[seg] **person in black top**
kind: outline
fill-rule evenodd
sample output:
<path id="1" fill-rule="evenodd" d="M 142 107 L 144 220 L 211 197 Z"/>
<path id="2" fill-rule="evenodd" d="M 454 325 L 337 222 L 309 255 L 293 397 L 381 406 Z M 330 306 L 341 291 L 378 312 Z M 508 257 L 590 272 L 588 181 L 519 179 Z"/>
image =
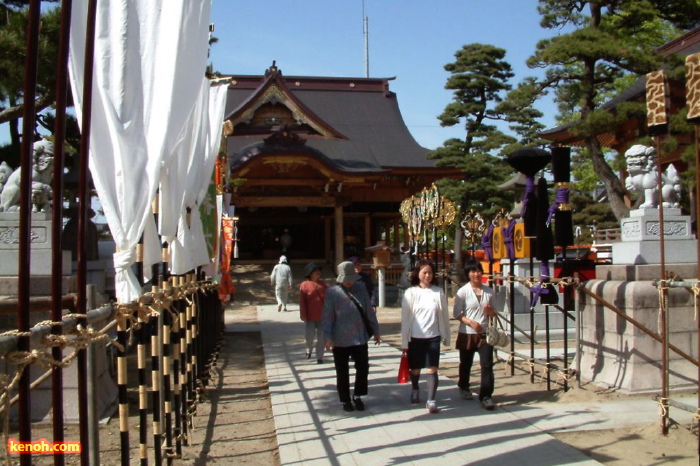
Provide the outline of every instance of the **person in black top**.
<path id="1" fill-rule="evenodd" d="M 371 279 L 370 275 L 362 271 L 362 264 L 358 256 L 350 256 L 349 261 L 353 263 L 355 268 L 355 271 L 360 277 L 358 281 L 364 284 L 367 290 L 371 302 L 372 308 L 375 313 L 378 303 L 378 299 L 375 293 L 375 286 Z"/>

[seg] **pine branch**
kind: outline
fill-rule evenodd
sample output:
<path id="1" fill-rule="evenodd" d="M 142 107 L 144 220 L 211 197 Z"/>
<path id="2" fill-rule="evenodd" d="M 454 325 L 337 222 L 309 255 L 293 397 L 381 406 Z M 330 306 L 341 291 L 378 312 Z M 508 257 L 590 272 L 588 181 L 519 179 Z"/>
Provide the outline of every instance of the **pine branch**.
<path id="1" fill-rule="evenodd" d="M 18 119 L 23 117 L 24 107 L 24 103 L 16 106 L 8 108 L 0 112 L 0 124 L 8 122 L 12 120 Z M 52 91 L 42 95 L 35 101 L 36 110 L 37 114 L 52 105 L 55 101 L 55 96 L 53 91 Z"/>

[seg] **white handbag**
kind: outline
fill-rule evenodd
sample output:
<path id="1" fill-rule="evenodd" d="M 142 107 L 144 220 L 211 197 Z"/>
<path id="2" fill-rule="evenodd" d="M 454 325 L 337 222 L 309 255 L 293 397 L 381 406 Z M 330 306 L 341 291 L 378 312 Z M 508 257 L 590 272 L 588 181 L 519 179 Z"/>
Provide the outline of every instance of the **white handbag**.
<path id="1" fill-rule="evenodd" d="M 498 327 L 501 325 L 500 321 L 496 316 L 495 318 L 489 317 L 489 326 L 486 332 L 486 342 L 490 345 L 496 347 L 504 347 L 509 346 L 510 340 L 507 334 L 503 329 Z"/>

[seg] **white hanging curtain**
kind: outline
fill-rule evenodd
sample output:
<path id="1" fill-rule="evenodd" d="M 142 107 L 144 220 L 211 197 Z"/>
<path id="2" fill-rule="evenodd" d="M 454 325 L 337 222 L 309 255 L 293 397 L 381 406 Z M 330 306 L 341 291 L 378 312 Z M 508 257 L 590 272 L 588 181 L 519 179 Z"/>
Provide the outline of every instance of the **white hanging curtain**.
<path id="1" fill-rule="evenodd" d="M 208 255 L 200 216 L 198 198 L 202 198 L 211 179 L 217 156 L 222 129 L 227 86 L 211 86 L 209 81 L 204 78 L 200 90 L 200 100 L 197 106 L 197 114 L 202 116 L 193 121 L 191 137 L 182 138 L 193 143 L 183 145 L 190 148 L 190 154 L 178 154 L 181 158 L 179 163 L 173 163 L 181 170 L 184 166 L 183 161 L 187 160 L 186 170 L 178 176 L 179 183 L 170 183 L 173 193 L 177 188 L 183 191 L 177 191 L 178 198 L 182 192 L 182 200 L 176 235 L 169 240 L 171 255 L 171 273 L 176 274 L 186 273 L 196 267 L 210 263 Z M 190 211 L 189 226 L 186 221 L 188 207 Z M 216 145 L 211 140 L 216 140 Z"/>
<path id="2" fill-rule="evenodd" d="M 219 84 L 209 88 L 209 118 L 207 130 L 207 139 L 205 147 L 206 152 L 197 186 L 195 186 L 195 201 L 191 207 L 193 213 L 192 229 L 196 230 L 195 241 L 193 248 L 195 266 L 206 265 L 211 262 L 207 248 L 200 213 L 200 207 L 206 196 L 213 174 L 220 148 L 228 85 Z M 219 225 L 216 231 L 220 231 Z M 226 179 L 226 173 L 223 178 Z"/>
<path id="3" fill-rule="evenodd" d="M 123 302 L 131 302 L 140 295 L 140 286 L 130 267 L 135 261 L 135 247 L 144 230 L 158 183 L 167 141 L 181 134 L 195 104 L 198 88 L 206 68 L 211 0 L 98 0 L 94 62 L 90 151 L 89 164 L 93 180 L 118 251 L 114 256 L 117 298 Z M 79 122 L 82 116 L 83 94 L 83 79 L 87 0 L 78 0 L 73 3 L 71 30 L 70 79 Z"/>

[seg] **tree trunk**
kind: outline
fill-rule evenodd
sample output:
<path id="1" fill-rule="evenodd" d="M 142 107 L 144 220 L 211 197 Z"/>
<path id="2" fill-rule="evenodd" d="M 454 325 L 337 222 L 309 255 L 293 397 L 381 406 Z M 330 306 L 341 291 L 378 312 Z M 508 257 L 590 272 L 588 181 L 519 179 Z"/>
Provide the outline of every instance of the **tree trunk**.
<path id="1" fill-rule="evenodd" d="M 626 190 L 618 176 L 614 172 L 605 159 L 602 149 L 599 142 L 595 136 L 586 137 L 586 146 L 589 151 L 595 173 L 601 178 L 605 187 L 611 209 L 616 218 L 619 220 L 628 216 L 630 210 L 625 201 Z"/>

